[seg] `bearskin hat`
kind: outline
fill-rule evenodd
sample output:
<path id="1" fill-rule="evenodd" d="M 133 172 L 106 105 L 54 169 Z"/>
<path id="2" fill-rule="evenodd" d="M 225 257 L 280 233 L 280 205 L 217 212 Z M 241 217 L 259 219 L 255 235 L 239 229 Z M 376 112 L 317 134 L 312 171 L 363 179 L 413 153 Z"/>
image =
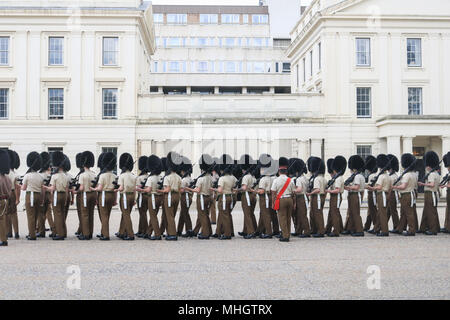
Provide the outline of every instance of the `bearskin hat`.
<path id="1" fill-rule="evenodd" d="M 224 154 L 220 157 L 219 162 L 220 160 L 220 170 L 225 172 L 229 174 L 232 172 L 232 168 L 234 164 L 234 160 L 233 159 L 230 155 L 226 154 Z"/>
<path id="2" fill-rule="evenodd" d="M 406 169 L 410 167 L 416 160 L 415 156 L 409 153 L 406 153 L 402 155 L 401 160 L 401 164 L 404 169 Z"/>
<path id="3" fill-rule="evenodd" d="M 311 163 L 315 157 L 312 156 L 308 158 L 307 161 L 307 168 L 310 173 L 311 171 Z"/>
<path id="4" fill-rule="evenodd" d="M 325 162 L 321 159 L 320 159 L 321 161 L 319 167 L 318 173 L 323 175 L 324 173 L 325 175 L 326 167 Z"/>
<path id="5" fill-rule="evenodd" d="M 279 161 L 276 160 L 272 158 L 272 160 L 270 166 L 266 167 L 263 167 L 263 175 L 268 176 L 276 175 L 278 173 L 279 167 Z"/>
<path id="6" fill-rule="evenodd" d="M 148 157 L 147 162 L 147 169 L 151 174 L 152 175 L 158 175 L 162 172 L 163 168 L 162 162 L 160 158 L 159 157 L 155 155 L 152 155 Z"/>
<path id="7" fill-rule="evenodd" d="M 162 157 L 161 159 L 160 157 L 161 163 L 161 170 L 165 172 L 166 170 L 167 172 L 167 159 L 166 157 Z"/>
<path id="8" fill-rule="evenodd" d="M 384 154 L 379 154 L 381 155 L 378 155 L 376 160 L 377 166 L 378 168 L 383 169 L 384 169 L 388 168 L 389 162 L 389 158 L 388 156 Z"/>
<path id="9" fill-rule="evenodd" d="M 273 159 L 272 158 L 269 154 L 261 154 L 258 161 L 260 165 L 260 166 L 266 168 L 271 166 L 272 164 Z"/>
<path id="10" fill-rule="evenodd" d="M 398 172 L 399 170 L 399 162 L 398 158 L 395 155 L 389 154 L 387 155 L 390 161 L 390 166 L 389 166 L 394 172 Z"/>
<path id="11" fill-rule="evenodd" d="M 445 168 L 446 167 L 450 167 L 450 152 L 449 152 L 445 155 L 444 154 L 443 160 Z"/>
<path id="12" fill-rule="evenodd" d="M 221 169 L 220 162 L 222 160 L 216 157 L 213 157 L 213 160 L 214 164 L 212 170 L 213 171 L 219 174 Z"/>
<path id="13" fill-rule="evenodd" d="M 82 158 L 82 153 L 77 153 L 75 158 L 76 166 L 78 169 L 82 169 L 83 165 Z"/>
<path id="14" fill-rule="evenodd" d="M 359 171 L 363 169 L 365 164 L 365 163 L 362 157 L 358 155 L 354 155 L 350 157 L 348 161 L 348 165 L 349 169 L 353 170 L 357 170 Z"/>
<path id="15" fill-rule="evenodd" d="M 32 152 L 27 155 L 27 166 L 33 170 L 36 171 L 40 170 L 42 166 L 42 159 L 39 154 L 40 153 L 34 152 Z"/>
<path id="16" fill-rule="evenodd" d="M 86 151 L 82 153 L 81 160 L 81 165 L 84 167 L 91 168 L 93 167 L 95 162 L 95 158 L 94 154 L 90 151 Z"/>
<path id="17" fill-rule="evenodd" d="M 182 171 L 186 174 L 191 174 L 193 170 L 193 167 L 191 162 L 189 158 L 183 156 L 182 158 L 182 162 L 180 170 Z"/>
<path id="18" fill-rule="evenodd" d="M 365 169 L 369 171 L 371 173 L 375 173 L 377 170 L 377 160 L 374 156 L 370 155 L 366 157 L 364 165 Z"/>
<path id="19" fill-rule="evenodd" d="M 106 152 L 103 157 L 102 162 L 103 169 L 107 170 L 108 171 L 112 171 L 116 169 L 117 163 L 117 158 L 114 153 L 110 152 Z"/>
<path id="20" fill-rule="evenodd" d="M 97 167 L 101 169 L 101 171 L 104 167 L 103 161 L 105 154 L 106 153 L 101 153 L 98 158 L 97 163 Z"/>
<path id="21" fill-rule="evenodd" d="M 167 170 L 166 171 L 174 172 L 178 171 L 180 164 L 181 166 L 182 161 L 182 157 L 181 155 L 177 153 L 172 151 L 167 154 L 166 161 Z"/>
<path id="22" fill-rule="evenodd" d="M 143 173 L 147 171 L 147 167 L 148 157 L 146 156 L 141 156 L 138 160 L 138 169 Z"/>
<path id="23" fill-rule="evenodd" d="M 54 167 L 61 168 L 63 167 L 63 163 L 65 159 L 65 155 L 60 151 L 54 151 L 56 152 L 52 152 L 51 157 L 51 162 Z"/>
<path id="24" fill-rule="evenodd" d="M 347 165 L 347 160 L 342 156 L 336 156 L 333 161 L 332 168 L 335 172 L 340 173 L 344 173 L 346 169 Z"/>
<path id="25" fill-rule="evenodd" d="M 429 151 L 425 153 L 424 157 L 424 161 L 425 167 L 428 167 L 435 168 L 439 166 L 439 161 L 440 163 L 439 157 L 437 153 L 433 151 Z"/>
<path id="26" fill-rule="evenodd" d="M 64 159 L 62 163 L 62 167 L 65 172 L 69 172 L 71 169 L 71 163 L 70 159 L 66 156 L 68 155 L 64 155 Z"/>
<path id="27" fill-rule="evenodd" d="M 314 173 L 318 172 L 322 163 L 322 159 L 317 157 L 313 157 L 310 161 L 310 172 Z"/>
<path id="28" fill-rule="evenodd" d="M 255 162 L 250 155 L 246 154 L 245 154 L 241 156 L 239 160 L 239 164 L 241 165 L 242 170 L 247 170 L 251 168 L 251 166 L 255 164 Z"/>
<path id="29" fill-rule="evenodd" d="M 41 167 L 41 171 L 45 171 L 49 169 L 51 166 L 51 161 L 50 154 L 47 152 L 43 152 L 39 154 L 42 160 Z"/>
<path id="30" fill-rule="evenodd" d="M 199 162 L 200 170 L 208 172 L 212 172 L 212 171 L 214 164 L 213 158 L 209 155 L 208 154 L 204 154 L 200 157 Z"/>
<path id="31" fill-rule="evenodd" d="M 18 170 L 21 164 L 20 158 L 18 153 L 15 151 L 13 151 L 14 155 L 14 169 Z"/>
<path id="32" fill-rule="evenodd" d="M 120 156 L 119 161 L 119 167 L 120 167 L 122 171 L 132 171 L 134 166 L 134 161 L 132 155 L 128 153 L 124 153 Z"/>
<path id="33" fill-rule="evenodd" d="M 334 158 L 331 158 L 327 160 L 327 171 L 331 176 L 333 173 L 333 166 Z"/>
<path id="34" fill-rule="evenodd" d="M 15 152 L 12 150 L 8 149 L 7 152 L 9 157 L 10 169 L 10 170 L 14 170 L 15 168 Z"/>
<path id="35" fill-rule="evenodd" d="M 232 169 L 232 174 L 238 179 L 240 179 L 243 175 L 242 169 L 240 165 L 239 165 L 237 160 L 233 161 L 235 162 Z"/>
<path id="36" fill-rule="evenodd" d="M 0 174 L 5 175 L 9 174 L 9 173 L 11 169 L 11 162 L 9 154 L 7 150 L 0 150 Z"/>
<path id="37" fill-rule="evenodd" d="M 278 165 L 279 163 L 279 168 L 282 169 L 288 169 L 289 165 L 289 160 L 285 157 L 280 157 L 279 160 Z"/>

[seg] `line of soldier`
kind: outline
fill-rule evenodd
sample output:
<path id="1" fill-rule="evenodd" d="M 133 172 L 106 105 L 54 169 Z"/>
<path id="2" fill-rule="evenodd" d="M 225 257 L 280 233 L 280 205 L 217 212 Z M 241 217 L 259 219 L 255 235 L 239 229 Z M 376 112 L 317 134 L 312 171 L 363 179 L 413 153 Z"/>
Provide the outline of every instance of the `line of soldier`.
<path id="1" fill-rule="evenodd" d="M 122 214 L 120 229 L 115 235 L 124 240 L 134 240 L 135 236 L 152 240 L 177 240 L 178 236 L 205 239 L 213 237 L 229 241 L 234 235 L 232 212 L 237 202 L 241 201 L 244 217 L 243 231 L 237 233 L 245 239 L 278 237 L 280 241 L 287 242 L 291 236 L 320 238 L 325 236 L 334 237 L 341 235 L 364 236 L 364 231 L 383 237 L 389 236 L 389 232 L 411 236 L 420 233 L 435 235 L 439 232 L 450 233 L 450 178 L 448 173 L 441 181 L 439 156 L 431 150 L 424 155 L 426 174 L 421 182 L 418 178 L 418 160 L 410 153 L 401 156 L 402 173 L 399 177 L 399 160 L 393 155 L 368 156 L 365 160 L 356 154 L 348 159 L 338 156 L 325 162 L 317 157 L 310 157 L 306 163 L 302 159 L 282 157 L 276 160 L 264 153 L 257 161 L 246 155 L 235 161 L 227 154 L 217 159 L 205 154 L 198 161 L 202 174 L 195 179 L 191 178 L 193 166 L 189 159 L 171 151 L 165 158 L 143 156 L 138 159 L 139 177 L 132 173 L 135 164 L 132 156 L 126 152 L 119 158 L 120 176 L 114 174 L 118 158 L 112 153 L 102 153 L 96 162 L 100 173 L 94 174 L 95 156 L 89 151 L 77 154 L 76 163 L 79 173 L 74 179 L 69 173 L 71 166 L 69 158 L 61 152 L 45 153 L 31 152 L 27 157 L 28 172 L 21 178 L 15 171 L 21 166 L 18 154 L 11 150 L 0 150 L 0 245 L 5 246 L 14 229 L 15 238 L 19 238 L 17 211 L 21 190 L 26 192 L 25 202 L 28 224 L 28 240 L 46 236 L 45 221 L 49 223 L 52 240 L 64 240 L 67 236 L 66 220 L 70 205 L 75 201 L 80 224 L 76 234 L 81 241 L 93 239 L 94 212 L 97 207 L 101 224 L 100 240 L 110 240 L 109 220 L 112 208 L 119 203 Z M 439 200 L 439 188 L 447 188 L 447 208 L 444 228 L 440 229 L 437 207 Z M 425 200 L 421 223 L 418 223 L 416 203 L 418 186 L 425 187 Z M 364 226 L 359 212 L 366 189 L 368 197 L 368 214 Z M 132 230 L 131 211 L 136 204 L 139 212 L 139 224 L 137 234 Z M 189 213 L 192 204 L 193 194 L 197 194 L 197 219 L 194 229 Z M 345 225 L 339 210 L 347 190 L 348 208 Z M 210 213 L 218 207 L 217 227 L 213 235 Z M 325 225 L 323 213 L 326 196 L 330 194 L 328 218 Z M 450 173 L 450 151 L 442 159 Z M 259 222 L 256 220 L 255 211 L 257 200 L 260 208 Z M 175 221 L 178 206 L 182 207 L 177 225 Z M 392 218 L 394 230 L 388 231 L 388 221 Z M 326 166 L 332 178 L 328 182 L 325 178 Z M 352 175 L 344 181 L 347 166 Z M 399 217 L 397 209 L 399 203 L 401 207 Z M 158 216 L 160 207 L 162 212 L 160 220 Z M 291 233 L 292 222 L 295 231 Z"/>

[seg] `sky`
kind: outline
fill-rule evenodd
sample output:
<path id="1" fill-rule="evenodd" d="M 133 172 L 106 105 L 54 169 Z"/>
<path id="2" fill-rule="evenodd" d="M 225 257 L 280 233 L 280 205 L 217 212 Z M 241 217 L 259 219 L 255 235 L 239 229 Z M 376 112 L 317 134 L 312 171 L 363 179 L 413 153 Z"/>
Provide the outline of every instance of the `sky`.
<path id="1" fill-rule="evenodd" d="M 176 4 L 181 5 L 179 4 L 190 5 L 258 5 L 259 1 L 257 0 L 152 0 L 153 5 L 154 4 Z M 311 0 L 302 0 L 302 5 L 306 5 L 310 3 Z"/>

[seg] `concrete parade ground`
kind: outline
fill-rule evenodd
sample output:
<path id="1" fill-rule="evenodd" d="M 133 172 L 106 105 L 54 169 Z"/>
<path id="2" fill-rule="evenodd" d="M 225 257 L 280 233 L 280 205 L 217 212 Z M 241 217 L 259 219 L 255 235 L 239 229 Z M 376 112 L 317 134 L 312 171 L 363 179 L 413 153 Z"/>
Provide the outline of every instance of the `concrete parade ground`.
<path id="1" fill-rule="evenodd" d="M 230 241 L 187 239 L 181 238 L 176 242 L 141 240 L 123 241 L 114 237 L 109 242 L 97 241 L 80 241 L 73 235 L 78 227 L 78 218 L 75 210 L 71 210 L 67 222 L 70 237 L 64 241 L 53 241 L 48 238 L 31 241 L 24 240 L 27 233 L 26 215 L 23 211 L 19 211 L 20 240 L 9 239 L 9 246 L 0 249 L 0 299 L 219 299 L 450 299 L 450 235 L 426 236 L 406 237 L 394 235 L 384 239 L 367 234 L 362 238 L 343 236 L 338 238 L 308 239 L 291 238 L 291 243 L 282 243 L 275 239 L 262 240 L 258 239 L 247 240 L 237 237 Z M 241 208 L 237 206 L 233 213 L 236 234 L 242 228 L 243 218 Z M 111 235 L 117 231 L 120 223 L 120 213 L 116 208 L 111 216 Z M 100 231 L 100 222 L 96 211 L 95 216 L 95 233 Z M 445 208 L 439 207 L 441 227 L 443 225 Z M 132 215 L 135 229 L 138 221 L 138 214 L 135 210 Z M 196 211 L 191 207 L 191 217 L 195 223 Z M 419 207 L 419 221 L 423 210 Z M 362 215 L 364 222 L 366 214 L 365 210 Z M 344 220 L 346 210 L 342 210 Z"/>

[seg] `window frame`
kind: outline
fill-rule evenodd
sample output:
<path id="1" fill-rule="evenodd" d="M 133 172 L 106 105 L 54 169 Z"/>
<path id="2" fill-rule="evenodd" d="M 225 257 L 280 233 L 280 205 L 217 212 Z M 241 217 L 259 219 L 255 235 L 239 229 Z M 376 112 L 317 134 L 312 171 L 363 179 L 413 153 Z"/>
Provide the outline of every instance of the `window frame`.
<path id="1" fill-rule="evenodd" d="M 214 25 L 219 23 L 219 15 L 217 14 L 200 14 L 199 17 L 199 21 L 200 25 Z M 202 17 L 207 17 L 206 22 L 202 22 Z M 210 19 L 215 16 L 215 21 L 211 21 L 214 20 L 214 19 Z"/>
<path id="2" fill-rule="evenodd" d="M 412 37 L 406 39 L 406 52 L 407 64 L 408 68 L 421 68 L 423 65 L 423 53 L 422 38 L 412 38 Z M 409 49 L 409 43 L 410 39 L 412 41 L 418 41 L 420 50 L 418 54 L 415 52 L 410 52 Z M 411 64 L 410 61 L 410 54 L 413 54 L 418 55 L 419 59 L 419 63 L 417 64 Z"/>
<path id="3" fill-rule="evenodd" d="M 373 153 L 373 145 L 371 144 L 356 144 L 356 148 L 355 152 L 358 156 L 359 155 L 365 160 L 367 156 L 372 155 Z M 360 149 L 363 149 L 366 148 L 370 151 L 368 152 L 360 152 Z"/>
<path id="4" fill-rule="evenodd" d="M 106 88 L 102 88 L 102 101 L 101 99 L 102 105 L 102 119 L 105 120 L 116 120 L 118 119 L 119 107 L 119 88 L 114 88 L 104 87 Z M 113 102 L 105 101 L 105 92 L 110 90 L 114 90 L 116 93 L 116 101 Z M 115 104 L 115 115 L 111 116 L 107 115 L 105 115 L 105 104 Z"/>
<path id="5" fill-rule="evenodd" d="M 356 115 L 358 119 L 367 119 L 372 118 L 372 104 L 373 106 L 372 97 L 372 87 L 356 87 Z M 359 90 L 368 90 L 369 94 L 367 96 L 369 97 L 369 101 L 363 101 L 358 99 L 360 95 L 358 93 Z M 370 105 L 368 106 L 369 114 L 367 115 L 363 115 L 359 114 L 359 111 L 363 109 L 359 107 L 360 102 L 365 104 L 367 103 Z"/>
<path id="6" fill-rule="evenodd" d="M 49 36 L 48 39 L 48 53 L 47 51 L 48 57 L 48 66 L 50 67 L 54 67 L 64 66 L 65 62 L 64 60 L 65 44 L 65 37 L 63 36 Z M 51 41 L 53 40 L 56 39 L 61 40 L 61 51 L 53 50 L 51 48 Z M 51 62 L 52 52 L 56 52 L 60 54 L 61 63 L 59 63 Z"/>
<path id="7" fill-rule="evenodd" d="M 372 57 L 371 53 L 372 47 L 371 41 L 372 42 L 370 37 L 356 37 L 355 40 L 355 46 L 356 62 L 356 66 L 359 67 L 371 67 L 372 63 Z M 363 52 L 362 51 L 360 52 L 358 48 L 358 42 L 363 40 L 368 42 L 368 50 Z M 365 63 L 360 63 L 359 60 L 360 54 L 364 54 L 368 55 L 364 58 L 369 61 Z"/>
<path id="8" fill-rule="evenodd" d="M 416 116 L 420 116 L 423 115 L 423 100 L 424 102 L 423 95 L 423 87 L 408 87 L 407 90 L 407 97 L 408 105 L 407 103 L 408 111 L 408 115 Z M 410 102 L 410 91 L 412 91 L 413 90 L 417 90 L 417 92 L 420 92 L 420 101 L 418 102 Z M 420 108 L 419 113 L 411 112 L 413 110 L 413 111 L 416 109 L 412 109 L 410 106 L 411 105 L 417 105 L 418 103 Z"/>
<path id="9" fill-rule="evenodd" d="M 7 120 L 9 119 L 9 115 L 10 97 L 10 88 L 6 88 L 2 87 L 0 89 L 0 93 L 1 91 L 5 91 L 6 93 L 6 103 L 4 103 L 5 105 L 5 116 L 3 117 L 0 116 L 0 120 Z"/>
<path id="10" fill-rule="evenodd" d="M 117 36 L 108 36 L 104 35 L 106 36 L 102 36 L 102 66 L 105 67 L 117 67 L 120 65 L 119 63 L 120 55 L 119 57 L 120 49 L 120 38 Z M 107 52 L 105 49 L 105 40 L 108 39 L 115 39 L 117 40 L 116 45 L 117 43 L 116 50 L 114 51 L 108 50 Z M 105 53 L 115 53 L 115 63 L 105 63 Z"/>
<path id="11" fill-rule="evenodd" d="M 65 88 L 57 87 L 51 87 L 53 88 L 48 88 L 47 92 L 48 108 L 48 120 L 64 120 L 65 110 L 65 93 L 64 95 Z M 57 91 L 62 93 L 62 102 L 58 101 L 51 101 L 52 97 L 50 92 L 55 92 Z M 59 114 L 59 112 L 52 114 L 52 107 L 54 111 L 58 111 L 62 110 L 62 114 Z M 58 96 L 54 96 L 53 98 L 59 98 Z"/>
<path id="12" fill-rule="evenodd" d="M 170 13 L 172 14 L 167 14 L 166 17 L 167 22 L 165 22 L 169 25 L 186 25 L 187 23 L 187 14 L 179 13 L 180 14 Z M 168 21 L 172 18 L 170 17 L 172 17 L 176 17 L 175 22 Z"/>
<path id="13" fill-rule="evenodd" d="M 240 14 L 221 14 L 221 24 L 240 24 Z M 224 17 L 231 17 L 231 22 L 228 22 L 224 21 Z M 237 18 L 237 22 L 236 20 L 235 18 Z"/>
<path id="14" fill-rule="evenodd" d="M 252 14 L 252 24 L 255 25 L 262 25 L 269 24 L 269 15 L 265 14 Z M 263 18 L 265 19 L 262 19 Z"/>
<path id="15" fill-rule="evenodd" d="M 154 24 L 164 24 L 164 14 L 162 13 L 153 13 L 153 20 Z M 156 19 L 154 18 L 157 17 L 157 16 L 162 18 L 161 21 L 160 21 Z"/>
<path id="16" fill-rule="evenodd" d="M 6 63 L 1 63 L 1 58 L 0 61 L 0 67 L 10 67 L 11 65 L 11 36 L 7 35 L 0 35 L 0 39 L 6 39 L 7 47 L 7 49 L 2 51 L 0 46 L 0 58 L 2 53 L 6 53 Z"/>

